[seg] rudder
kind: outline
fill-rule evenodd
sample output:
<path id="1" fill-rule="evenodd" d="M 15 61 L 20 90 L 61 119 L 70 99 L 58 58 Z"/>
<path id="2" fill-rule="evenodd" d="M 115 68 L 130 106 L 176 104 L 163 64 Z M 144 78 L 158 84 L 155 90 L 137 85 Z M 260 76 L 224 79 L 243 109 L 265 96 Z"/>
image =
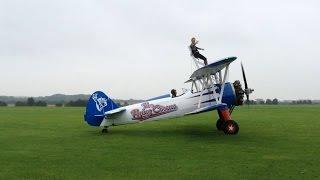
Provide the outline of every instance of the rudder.
<path id="1" fill-rule="evenodd" d="M 86 107 L 86 111 L 84 115 L 84 118 L 87 123 L 92 126 L 100 126 L 100 125 L 103 120 L 105 116 L 105 112 L 118 108 L 118 105 L 112 101 L 109 97 L 102 92 L 100 91 L 96 91 L 91 95 L 89 99 Z"/>

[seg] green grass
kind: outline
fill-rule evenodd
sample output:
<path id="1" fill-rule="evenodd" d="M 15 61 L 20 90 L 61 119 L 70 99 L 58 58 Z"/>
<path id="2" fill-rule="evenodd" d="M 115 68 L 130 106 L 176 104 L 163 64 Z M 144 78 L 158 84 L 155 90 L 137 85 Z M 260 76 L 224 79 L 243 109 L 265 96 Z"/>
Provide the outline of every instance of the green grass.
<path id="1" fill-rule="evenodd" d="M 112 127 L 109 133 L 104 135 L 100 133 L 100 129 L 88 126 L 83 120 L 83 108 L 30 108 L 4 107 L 0 108 L 0 179 L 159 179 L 316 179 L 320 179 L 320 106 L 253 106 L 247 107 L 236 108 L 232 117 L 240 124 L 239 134 L 235 136 L 227 136 L 216 130 L 215 125 L 217 117 L 216 112 L 214 112 L 157 122 L 153 122 L 131 125 Z"/>

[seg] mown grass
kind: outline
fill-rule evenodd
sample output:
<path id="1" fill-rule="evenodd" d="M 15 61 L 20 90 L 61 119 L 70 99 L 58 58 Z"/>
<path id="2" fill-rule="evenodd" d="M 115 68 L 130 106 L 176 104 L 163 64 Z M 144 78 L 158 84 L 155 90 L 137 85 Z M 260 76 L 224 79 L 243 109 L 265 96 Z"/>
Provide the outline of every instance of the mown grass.
<path id="1" fill-rule="evenodd" d="M 217 114 L 213 112 L 163 121 L 113 127 L 110 130 L 109 134 L 102 135 L 99 129 L 88 126 L 83 120 L 83 108 L 50 108 L 4 107 L 0 108 L 0 179 L 320 179 L 320 106 L 252 106 L 248 107 L 244 106 L 234 110 L 233 117 L 240 125 L 239 135 L 233 136 L 227 136 L 216 130 L 215 125 Z"/>

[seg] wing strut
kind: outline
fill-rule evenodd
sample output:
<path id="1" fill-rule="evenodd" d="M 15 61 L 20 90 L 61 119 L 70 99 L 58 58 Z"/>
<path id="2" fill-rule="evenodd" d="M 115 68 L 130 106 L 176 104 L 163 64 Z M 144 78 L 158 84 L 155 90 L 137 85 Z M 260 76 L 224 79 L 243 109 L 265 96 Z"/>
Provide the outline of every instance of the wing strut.
<path id="1" fill-rule="evenodd" d="M 223 96 L 225 83 L 228 76 L 229 70 L 229 63 L 226 67 L 223 80 L 220 93 L 219 102 L 220 103 L 222 103 L 222 98 Z"/>

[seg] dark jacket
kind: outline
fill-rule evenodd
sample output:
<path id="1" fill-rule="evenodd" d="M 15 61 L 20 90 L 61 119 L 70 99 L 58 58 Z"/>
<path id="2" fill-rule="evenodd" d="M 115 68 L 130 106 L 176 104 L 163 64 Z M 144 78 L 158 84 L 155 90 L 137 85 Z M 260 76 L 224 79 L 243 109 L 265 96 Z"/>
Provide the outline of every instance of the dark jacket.
<path id="1" fill-rule="evenodd" d="M 199 54 L 199 53 L 198 49 L 202 50 L 201 49 L 200 47 L 199 49 L 195 44 L 191 44 L 190 47 L 191 51 L 193 55 L 198 54 Z"/>

